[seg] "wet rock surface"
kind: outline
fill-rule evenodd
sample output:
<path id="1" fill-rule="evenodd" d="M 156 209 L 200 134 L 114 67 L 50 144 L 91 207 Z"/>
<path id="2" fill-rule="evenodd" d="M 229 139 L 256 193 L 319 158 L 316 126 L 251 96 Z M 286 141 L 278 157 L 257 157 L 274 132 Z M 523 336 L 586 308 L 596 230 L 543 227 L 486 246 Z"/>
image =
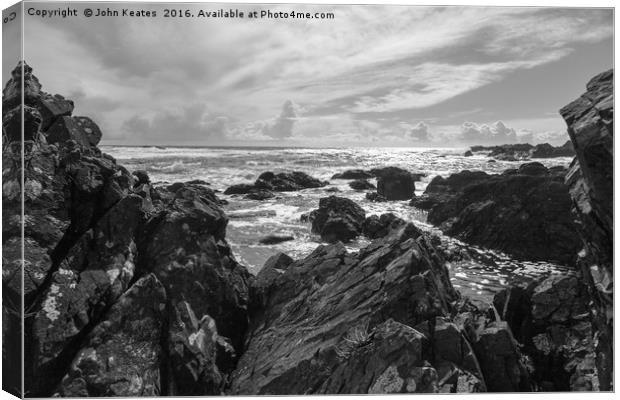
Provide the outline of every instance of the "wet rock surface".
<path id="1" fill-rule="evenodd" d="M 521 165 L 518 169 L 510 169 L 499 175 L 491 175 L 478 171 L 463 171 L 445 178 L 437 177 L 430 182 L 424 194 L 412 200 L 411 205 L 429 211 L 428 222 L 439 226 L 447 234 L 458 238 L 468 243 L 503 251 L 523 260 L 542 260 L 567 265 L 574 265 L 581 243 L 571 210 L 571 201 L 564 180 L 566 172 L 563 168 L 547 168 L 536 162 Z"/>

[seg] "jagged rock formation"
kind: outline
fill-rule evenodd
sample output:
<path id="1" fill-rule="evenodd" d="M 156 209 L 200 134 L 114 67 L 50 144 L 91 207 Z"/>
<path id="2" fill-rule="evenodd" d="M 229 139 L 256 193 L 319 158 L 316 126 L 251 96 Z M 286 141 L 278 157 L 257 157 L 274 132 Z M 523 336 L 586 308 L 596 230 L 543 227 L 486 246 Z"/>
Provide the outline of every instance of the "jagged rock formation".
<path id="1" fill-rule="evenodd" d="M 26 392 L 32 396 L 49 396 L 55 393 L 66 396 L 107 396 L 220 394 L 242 348 L 244 333 L 248 323 L 249 286 L 253 278 L 234 259 L 225 238 L 227 218 L 219 206 L 220 202 L 211 189 L 199 184 L 176 184 L 166 188 L 153 188 L 144 173 L 131 174 L 96 147 L 102 133 L 91 119 L 71 116 L 74 104 L 61 96 L 44 93 L 31 68 L 24 64 L 26 129 L 24 182 L 21 186 L 20 89 L 22 68 L 19 64 L 4 91 L 3 140 L 3 317 L 6 321 L 3 354 L 10 359 L 19 348 L 8 347 L 21 334 L 16 327 L 21 289 L 20 218 L 20 191 L 24 191 L 25 257 L 24 263 L 25 355 Z"/>
<path id="2" fill-rule="evenodd" d="M 356 254 L 349 254 L 341 243 L 319 247 L 308 257 L 299 261 L 283 260 L 283 267 L 274 267 L 281 257 L 269 261 L 270 268 L 260 280 L 263 294 L 261 305 L 253 316 L 246 349 L 234 373 L 231 390 L 233 394 L 285 394 L 463 392 L 485 391 L 488 386 L 494 390 L 530 390 L 528 374 L 519 360 L 520 354 L 505 323 L 491 321 L 484 313 L 459 301 L 458 293 L 452 288 L 445 263 L 426 235 L 412 225 L 401 225 Z"/>
<path id="3" fill-rule="evenodd" d="M 494 299 L 494 304 L 502 319 L 506 320 L 514 333 L 515 337 L 522 346 L 521 350 L 530 358 L 533 367 L 532 377 L 541 391 L 584 391 L 601 390 L 595 364 L 594 343 L 588 309 L 589 298 L 584 284 L 574 275 L 568 275 L 554 275 L 525 287 L 511 287 L 497 294 Z"/>
<path id="4" fill-rule="evenodd" d="M 566 177 L 566 182 L 569 186 L 575 212 L 581 221 L 579 231 L 583 241 L 583 249 L 579 254 L 578 264 L 589 290 L 593 302 L 592 313 L 592 321 L 597 338 L 596 357 L 601 390 L 612 390 L 613 386 L 613 220 L 613 89 L 613 70 L 609 70 L 593 78 L 587 85 L 587 90 L 581 97 L 559 110 L 568 125 L 568 131 L 575 149 L 576 156 Z"/>
<path id="5" fill-rule="evenodd" d="M 564 183 L 565 170 L 561 167 L 548 169 L 538 162 L 521 165 L 518 169 L 510 169 L 499 175 L 490 175 L 480 171 L 462 171 L 446 178 L 436 177 L 429 184 L 423 195 L 412 200 L 411 205 L 429 211 L 428 221 L 439 226 L 446 234 L 454 236 L 468 243 L 503 251 L 523 260 L 542 260 L 569 265 L 574 264 L 580 241 L 571 211 L 571 203 L 567 187 Z"/>

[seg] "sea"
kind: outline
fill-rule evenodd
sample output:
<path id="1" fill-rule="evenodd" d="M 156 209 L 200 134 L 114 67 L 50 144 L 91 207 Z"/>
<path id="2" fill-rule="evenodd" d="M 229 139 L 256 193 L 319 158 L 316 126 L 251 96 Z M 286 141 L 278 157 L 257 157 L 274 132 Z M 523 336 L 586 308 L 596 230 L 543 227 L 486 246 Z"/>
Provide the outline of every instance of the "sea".
<path id="1" fill-rule="evenodd" d="M 522 284 L 555 273 L 570 273 L 566 266 L 542 262 L 518 261 L 503 253 L 468 245 L 442 234 L 438 229 L 427 223 L 427 212 L 408 205 L 408 201 L 394 201 L 382 203 L 373 203 L 365 199 L 365 193 L 349 188 L 349 180 L 331 180 L 333 174 L 350 169 L 368 169 L 376 167 L 397 166 L 411 171 L 427 174 L 416 186 L 416 195 L 422 194 L 430 180 L 439 175 L 444 177 L 463 170 L 480 170 L 494 175 L 510 168 L 515 168 L 524 162 L 492 161 L 483 153 L 468 157 L 462 156 L 467 148 L 298 148 L 256 147 L 139 147 L 102 146 L 102 150 L 114 157 L 129 170 L 146 170 L 154 184 L 162 184 L 199 179 L 207 182 L 228 204 L 223 207 L 229 218 L 226 237 L 238 261 L 254 274 L 258 273 L 268 258 L 281 251 L 296 259 L 308 256 L 323 241 L 310 231 L 310 224 L 299 221 L 301 215 L 317 208 L 320 198 L 334 194 L 356 201 L 369 215 L 390 212 L 441 238 L 443 247 L 466 248 L 472 259 L 448 262 L 453 286 L 466 296 L 488 302 L 494 294 L 509 285 Z M 275 198 L 262 201 L 244 199 L 240 196 L 223 195 L 224 190 L 233 184 L 254 182 L 259 175 L 266 171 L 278 172 L 302 171 L 316 178 L 331 182 L 327 187 L 278 194 Z M 294 240 L 272 245 L 259 244 L 260 239 L 270 234 L 294 236 Z M 549 166 L 569 166 L 571 157 L 535 160 Z M 361 237 L 345 246 L 352 253 L 370 244 L 368 239 Z M 334 187 L 339 190 L 336 194 L 325 190 Z"/>

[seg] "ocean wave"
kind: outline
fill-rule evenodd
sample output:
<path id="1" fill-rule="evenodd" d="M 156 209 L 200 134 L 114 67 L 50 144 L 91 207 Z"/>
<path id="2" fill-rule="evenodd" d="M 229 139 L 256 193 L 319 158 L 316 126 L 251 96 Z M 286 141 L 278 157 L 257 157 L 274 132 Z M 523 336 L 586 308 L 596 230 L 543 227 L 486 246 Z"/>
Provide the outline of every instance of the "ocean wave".
<path id="1" fill-rule="evenodd" d="M 201 166 L 201 163 L 199 162 L 186 163 L 182 161 L 174 161 L 172 164 L 160 166 L 161 165 L 150 165 L 146 167 L 147 171 L 156 172 L 166 174 L 174 174 L 187 171 L 191 168 L 192 169 Z"/>

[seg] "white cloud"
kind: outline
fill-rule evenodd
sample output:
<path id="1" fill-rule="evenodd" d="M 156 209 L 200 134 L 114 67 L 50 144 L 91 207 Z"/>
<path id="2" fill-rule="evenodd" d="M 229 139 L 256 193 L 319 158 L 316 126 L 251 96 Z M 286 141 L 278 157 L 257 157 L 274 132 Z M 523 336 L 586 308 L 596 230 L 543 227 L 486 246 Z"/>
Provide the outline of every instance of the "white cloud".
<path id="1" fill-rule="evenodd" d="M 517 140 L 517 135 L 515 129 L 507 127 L 502 121 L 498 121 L 491 125 L 483 124 L 479 125 L 472 122 L 466 122 L 462 124 L 461 131 L 460 140 L 470 144 L 500 144 L 515 143 Z"/>

